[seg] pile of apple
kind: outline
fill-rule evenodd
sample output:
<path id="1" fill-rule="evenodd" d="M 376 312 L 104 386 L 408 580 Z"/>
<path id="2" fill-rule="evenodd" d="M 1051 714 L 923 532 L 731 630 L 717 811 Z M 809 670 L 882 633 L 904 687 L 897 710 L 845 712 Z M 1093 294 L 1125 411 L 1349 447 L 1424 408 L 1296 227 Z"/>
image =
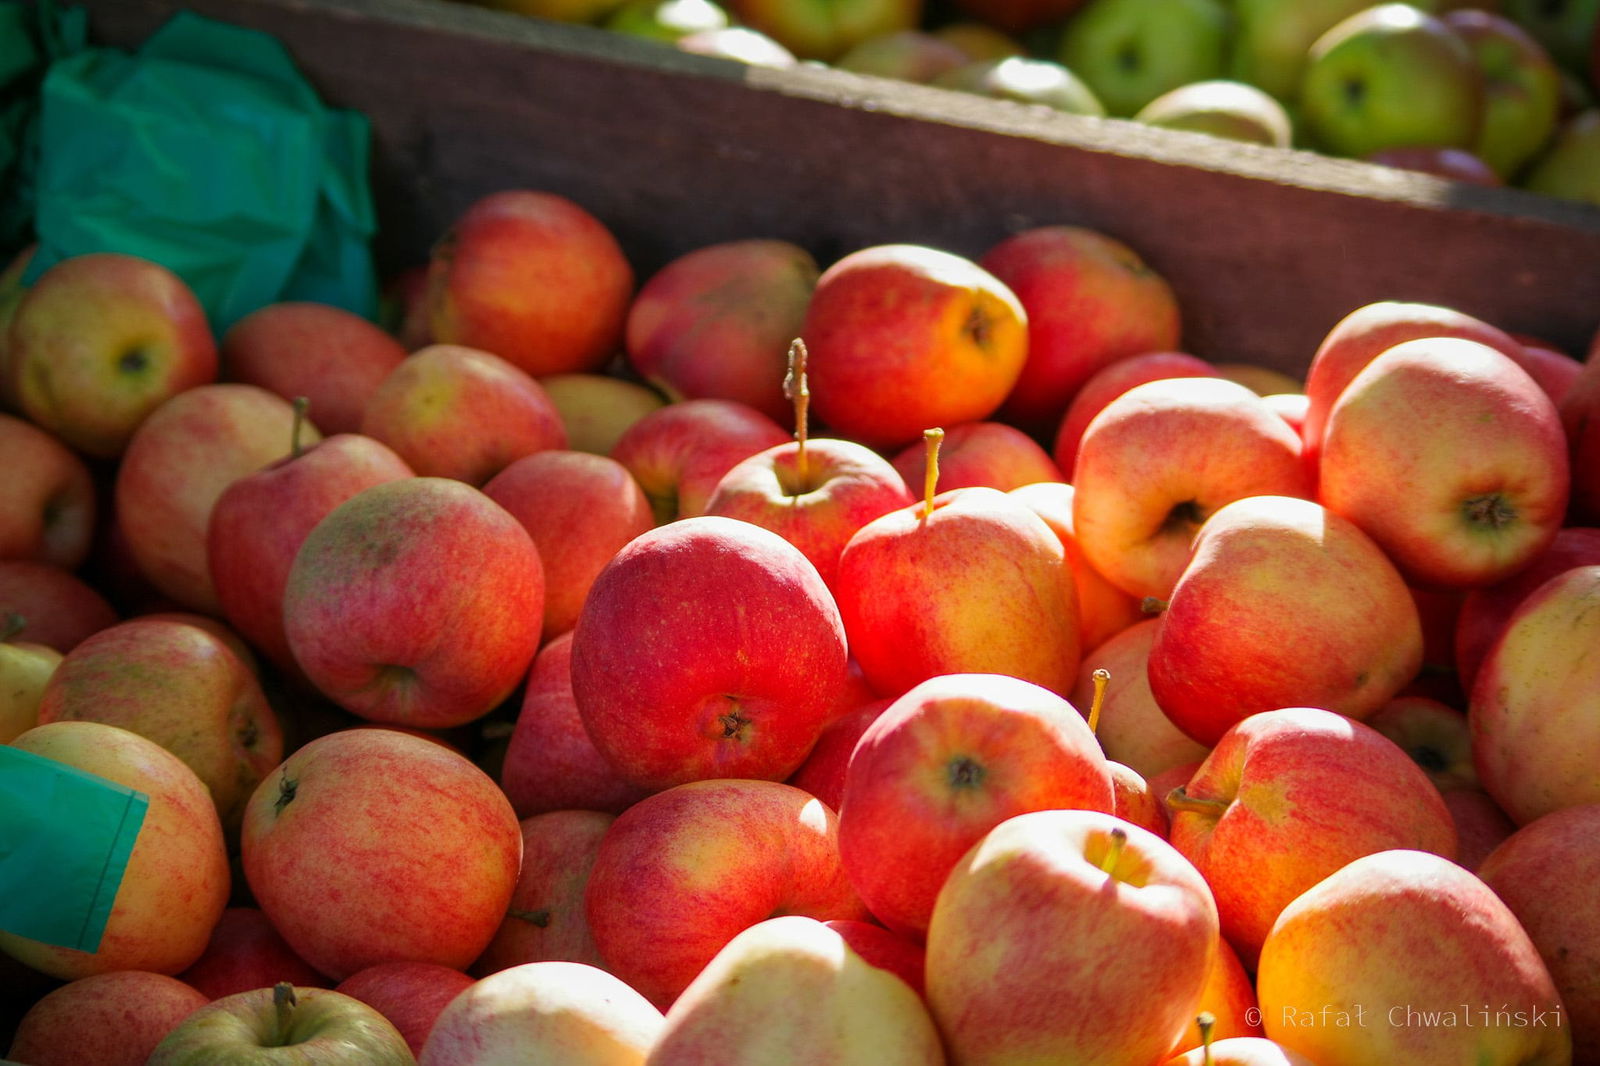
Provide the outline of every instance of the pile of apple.
<path id="1" fill-rule="evenodd" d="M 606 226 L 562 196 L 512 189 L 477 201 L 401 284 L 393 332 L 329 306 L 262 307 L 215 338 L 188 287 L 157 264 L 108 252 L 69 259 L 4 292 L 0 500 L 0 741 L 148 794 L 151 804 L 98 950 L 76 951 L 0 931 L 15 1027 L 8 1057 L 23 1064 L 334 1063 L 997 1063 L 1594 1066 L 1600 1059 L 1600 354 L 1581 360 L 1452 308 L 1386 301 L 1331 323 L 1304 379 L 1182 352 L 1179 298 L 1129 247 L 1092 229 L 1052 225 L 1007 236 L 977 259 L 908 243 L 859 249 L 822 269 L 804 249 L 775 239 L 719 243 L 672 261 L 642 284 Z"/>

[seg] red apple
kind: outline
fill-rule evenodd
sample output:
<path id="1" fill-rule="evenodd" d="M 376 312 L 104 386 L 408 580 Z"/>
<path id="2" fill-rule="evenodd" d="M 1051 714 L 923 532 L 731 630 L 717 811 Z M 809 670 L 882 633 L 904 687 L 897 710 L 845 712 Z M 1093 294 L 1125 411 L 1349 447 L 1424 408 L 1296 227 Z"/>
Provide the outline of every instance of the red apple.
<path id="1" fill-rule="evenodd" d="M 947 429 L 939 452 L 938 467 L 938 490 L 945 491 L 964 487 L 985 486 L 1004 491 L 1039 482 L 1064 482 L 1065 478 L 1050 456 L 1037 442 L 1015 427 L 1001 422 L 981 421 L 956 425 Z M 911 491 L 917 493 L 923 491 L 927 470 L 927 450 L 920 441 L 895 454 L 891 460 Z"/>
<path id="2" fill-rule="evenodd" d="M 1208 1040 L 1222 1041 L 1261 1038 L 1263 1031 L 1260 1021 L 1260 1012 L 1251 977 L 1228 942 L 1219 937 L 1216 957 L 1197 1007 L 1197 1020 L 1173 1047 L 1173 1056 L 1204 1046 Z M 1212 1024 L 1208 1031 L 1203 1032 L 1198 1020 L 1201 1013 L 1211 1014 Z M 1189 1059 L 1178 1059 L 1178 1063 L 1188 1063 Z M 1199 1066 L 1203 1060 L 1196 1058 L 1194 1062 Z M 1269 1062 L 1262 1066 L 1277 1066 Z"/>
<path id="3" fill-rule="evenodd" d="M 252 906 L 231 906 L 224 910 L 214 927 L 206 949 L 196 961 L 179 975 L 183 981 L 203 993 L 209 1002 L 234 994 L 272 986 L 283 980 L 297 987 L 327 987 L 331 982 L 293 952 L 260 908 Z"/>
<path id="4" fill-rule="evenodd" d="M 1504 182 L 1494 168 L 1479 156 L 1464 148 L 1441 146 L 1406 146 L 1382 149 L 1365 155 L 1365 161 L 1429 175 L 1447 180 L 1490 187 L 1501 187 Z"/>
<path id="5" fill-rule="evenodd" d="M 429 962 L 398 961 L 377 963 L 351 974 L 335 987 L 335 991 L 352 997 L 375 1009 L 395 1026 L 414 1055 L 419 1055 L 439 1015 L 456 996 L 474 983 L 474 979 L 458 969 Z"/>
<path id="6" fill-rule="evenodd" d="M 1210 362 L 1182 352 L 1153 351 L 1118 359 L 1093 372 L 1074 393 L 1055 430 L 1052 453 L 1057 466 L 1070 481 L 1074 475 L 1076 458 L 1084 431 L 1092 420 L 1107 404 L 1133 387 L 1146 382 L 1174 378 L 1218 377 L 1217 368 Z"/>
<path id="7" fill-rule="evenodd" d="M 1441 794 L 1457 828 L 1458 846 L 1457 862 L 1465 868 L 1476 872 L 1484 860 L 1495 848 L 1515 831 L 1517 827 L 1487 792 L 1478 787 L 1454 789 Z"/>
<path id="8" fill-rule="evenodd" d="M 87 464 L 55 436 L 25 420 L 0 413 L 0 454 L 5 455 L 9 474 L 0 485 L 0 559 L 33 559 L 51 563 L 75 571 L 88 557 L 98 506 L 97 493 Z"/>
<path id="9" fill-rule="evenodd" d="M 136 970 L 127 970 L 88 976 L 59 987 L 38 1000 L 20 1019 L 6 1056 L 16 1062 L 38 1066 L 144 1066 L 152 1051 L 183 1019 L 209 1002 L 206 995 L 172 976 Z"/>
<path id="10" fill-rule="evenodd" d="M 1165 714 L 1150 692 L 1147 663 L 1161 621 L 1151 616 L 1132 625 L 1085 654 L 1069 698 L 1075 707 L 1087 715 L 1093 706 L 1096 686 L 1093 674 L 1102 670 L 1109 674 L 1095 733 L 1107 758 L 1124 764 L 1148 780 L 1172 768 L 1201 761 L 1209 749 L 1179 730 Z"/>
<path id="11" fill-rule="evenodd" d="M 1069 567 L 1078 606 L 1081 648 L 1085 654 L 1102 645 L 1115 634 L 1135 624 L 1145 617 L 1140 608 L 1140 601 L 1107 580 L 1085 557 L 1078 543 L 1073 518 L 1074 486 L 1061 482 L 1037 482 L 1012 489 L 1009 494 L 1039 515 L 1061 542 Z"/>
<path id="12" fill-rule="evenodd" d="M 649 498 L 657 523 L 706 514 L 705 506 L 720 480 L 740 461 L 789 440 L 789 435 L 773 420 L 753 408 L 732 401 L 705 399 L 675 402 L 637 419 L 618 439 L 609 456 L 626 467 Z"/>
<path id="13" fill-rule="evenodd" d="M 841 936 L 848 946 L 870 964 L 895 974 L 907 983 L 920 996 L 924 990 L 925 952 L 919 942 L 894 934 L 877 923 L 850 919 L 834 919 L 821 923 Z"/>
<path id="14" fill-rule="evenodd" d="M 849 763 L 860 738 L 871 724 L 894 701 L 887 699 L 872 699 L 830 723 L 821 734 L 806 759 L 787 782 L 817 797 L 837 812 L 841 805 Z"/>
<path id="15" fill-rule="evenodd" d="M 1585 525 L 1600 525 L 1600 356 L 1600 332 L 1580 372 L 1559 403 L 1562 425 L 1568 440 L 1572 485 L 1569 521 Z"/>
<path id="16" fill-rule="evenodd" d="M 1402 749 L 1429 777 L 1441 792 L 1476 787 L 1478 783 L 1472 759 L 1470 730 L 1466 716 L 1462 711 L 1431 698 L 1418 696 L 1401 696 L 1389 701 L 1365 719 L 1366 723 Z"/>
<path id="17" fill-rule="evenodd" d="M 12 639 L 43 645 L 64 653 L 92 634 L 118 621 L 117 613 L 101 594 L 76 574 L 55 564 L 28 560 L 0 560 L 0 619 L 14 615 L 22 619 L 21 627 L 11 634 Z"/>

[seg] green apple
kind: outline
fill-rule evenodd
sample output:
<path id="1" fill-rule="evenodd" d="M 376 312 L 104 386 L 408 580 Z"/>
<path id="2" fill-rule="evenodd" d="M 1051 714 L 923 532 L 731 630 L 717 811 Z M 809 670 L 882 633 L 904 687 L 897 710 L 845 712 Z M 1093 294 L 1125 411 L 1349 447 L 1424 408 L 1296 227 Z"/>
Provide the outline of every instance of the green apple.
<path id="1" fill-rule="evenodd" d="M 924 0 L 728 0 L 729 10 L 737 22 L 770 36 L 800 58 L 832 62 L 856 44 L 874 35 L 917 28 L 921 21 Z"/>
<path id="2" fill-rule="evenodd" d="M 725 9 L 710 0 L 629 0 L 614 11 L 605 21 L 606 28 L 616 32 L 672 43 L 689 34 L 729 26 L 729 18 Z"/>
<path id="3" fill-rule="evenodd" d="M 1559 129 L 1549 149 L 1537 160 L 1521 183 L 1528 190 L 1559 198 L 1577 200 L 1600 205 L 1600 108 L 1591 108 L 1571 117 Z"/>
<path id="4" fill-rule="evenodd" d="M 1278 147 L 1289 148 L 1292 138 L 1291 119 L 1281 103 L 1262 89 L 1243 82 L 1224 79 L 1212 79 L 1181 86 L 1159 96 L 1134 115 L 1134 120 L 1166 128 L 1191 131 Z"/>
<path id="5" fill-rule="evenodd" d="M 1111 115 L 1129 117 L 1164 92 L 1190 82 L 1220 77 L 1224 69 L 1229 23 L 1228 11 L 1216 0 L 1092 0 L 1072 17 L 1064 28 L 1056 58 L 1089 86 Z"/>
<path id="6" fill-rule="evenodd" d="M 1307 133 L 1316 146 L 1334 155 L 1361 157 L 1390 147 L 1443 146 L 1470 148 L 1475 144 L 1483 115 L 1483 78 L 1466 42 L 1438 18 L 1406 3 L 1387 3 L 1365 9 L 1335 25 L 1312 45 L 1298 100 Z"/>
<path id="7" fill-rule="evenodd" d="M 1557 63 L 1574 71 L 1582 71 L 1588 62 L 1595 32 L 1600 28 L 1600 0 L 1504 0 L 1503 14 L 1520 25 L 1549 50 Z"/>
<path id="8" fill-rule="evenodd" d="M 969 61 L 966 53 L 952 43 L 920 30 L 902 30 L 872 36 L 856 44 L 832 63 L 837 68 L 854 72 L 927 84 L 939 75 L 964 65 Z"/>
<path id="9" fill-rule="evenodd" d="M 11 640 L 26 626 L 22 616 L 13 612 L 0 618 L 0 744 L 8 744 L 17 736 L 38 724 L 38 712 L 44 689 L 63 657 L 61 652 L 47 645 Z"/>
<path id="10" fill-rule="evenodd" d="M 326 1066 L 407 1066 L 416 1062 L 403 1037 L 385 1017 L 358 999 L 327 989 L 279 985 L 220 998 L 192 1013 L 156 1046 L 145 1066 L 293 1066 L 311 1063 Z"/>
<path id="11" fill-rule="evenodd" d="M 1322 34 L 1344 19 L 1372 6 L 1372 0 L 1233 0 L 1235 23 L 1228 75 L 1264 89 L 1288 106 L 1295 99 L 1310 47 Z M 1413 0 L 1413 6 L 1432 12 L 1451 5 L 1436 0 Z"/>
<path id="12" fill-rule="evenodd" d="M 1559 121 L 1561 78 L 1556 65 L 1545 48 L 1517 24 L 1501 16 L 1483 10 L 1461 9 L 1443 14 L 1440 19 L 1466 42 L 1482 74 L 1484 89 L 1483 121 L 1472 150 L 1506 180 L 1511 179 L 1553 137 Z"/>
<path id="13" fill-rule="evenodd" d="M 967 63 L 939 75 L 931 81 L 934 85 L 996 98 L 1043 105 L 1073 114 L 1103 116 L 1107 111 L 1094 93 L 1078 76 L 1061 64 L 1047 60 L 1024 57 L 1006 57 Z"/>

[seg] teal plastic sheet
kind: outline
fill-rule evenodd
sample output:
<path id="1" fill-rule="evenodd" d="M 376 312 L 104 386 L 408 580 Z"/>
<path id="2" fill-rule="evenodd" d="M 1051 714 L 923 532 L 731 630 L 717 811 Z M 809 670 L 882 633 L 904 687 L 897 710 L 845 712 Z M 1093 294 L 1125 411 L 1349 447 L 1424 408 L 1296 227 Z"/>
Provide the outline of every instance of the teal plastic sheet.
<path id="1" fill-rule="evenodd" d="M 86 49 L 53 61 L 40 87 L 35 222 L 39 248 L 24 277 L 25 284 L 62 258 L 95 251 L 116 251 L 156 260 L 176 272 L 195 290 L 218 334 L 247 313 L 280 300 L 316 300 L 374 318 L 379 305 L 369 241 L 376 225 L 368 180 L 369 124 L 360 113 L 326 108 L 276 38 L 182 11 L 152 35 L 135 54 L 104 48 Z"/>
<path id="2" fill-rule="evenodd" d="M 83 49 L 86 36 L 86 13 L 81 9 L 62 11 L 47 3 L 25 5 L 12 1 L 0 4 L 0 195 L 0 260 L 8 260 L 31 240 L 37 146 L 38 88 L 52 59 Z"/>
<path id="3" fill-rule="evenodd" d="M 29 939 L 88 952 L 97 950 L 149 802 L 146 794 L 19 748 L 0 745 L 0 929 Z"/>

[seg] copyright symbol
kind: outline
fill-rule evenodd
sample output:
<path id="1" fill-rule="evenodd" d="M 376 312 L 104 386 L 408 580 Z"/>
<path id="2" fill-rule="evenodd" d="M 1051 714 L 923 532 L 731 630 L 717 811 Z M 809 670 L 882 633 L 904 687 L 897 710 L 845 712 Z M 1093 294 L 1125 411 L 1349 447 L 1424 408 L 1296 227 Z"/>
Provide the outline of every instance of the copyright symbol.
<path id="1" fill-rule="evenodd" d="M 1262 1021 L 1262 1012 L 1258 1006 L 1250 1006 L 1244 1013 L 1244 1019 L 1247 1025 L 1253 1028 L 1259 1028 Z"/>

